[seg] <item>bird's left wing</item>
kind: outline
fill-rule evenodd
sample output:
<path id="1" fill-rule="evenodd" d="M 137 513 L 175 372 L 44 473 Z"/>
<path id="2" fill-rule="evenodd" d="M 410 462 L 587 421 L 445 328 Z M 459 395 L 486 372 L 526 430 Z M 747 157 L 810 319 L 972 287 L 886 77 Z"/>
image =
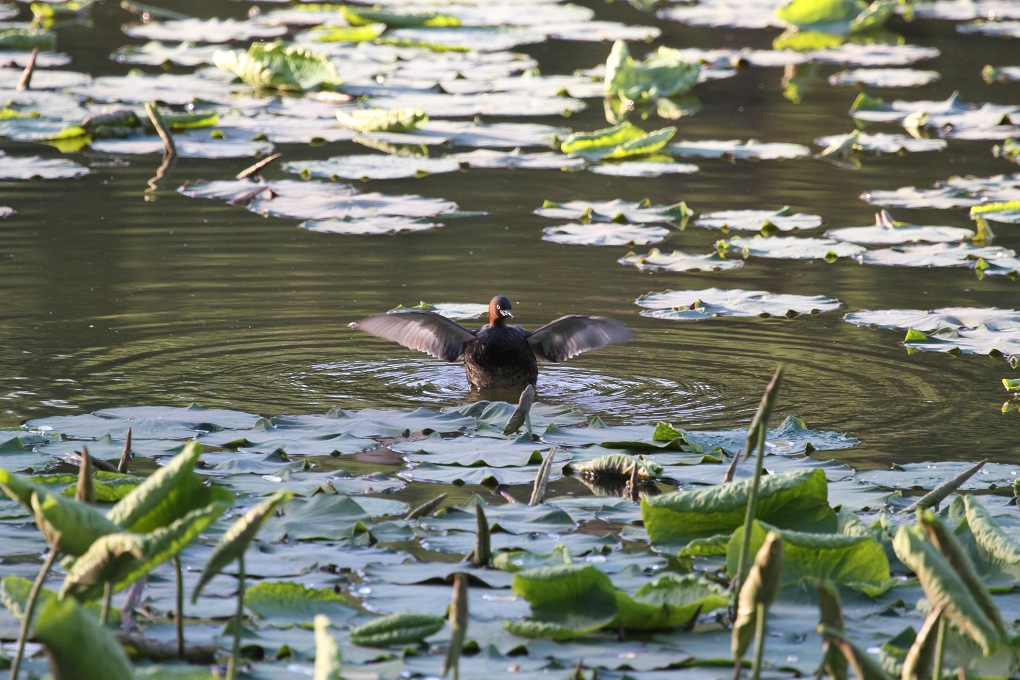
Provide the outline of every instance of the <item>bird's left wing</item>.
<path id="1" fill-rule="evenodd" d="M 541 327 L 529 334 L 528 341 L 539 361 L 556 362 L 566 360 L 583 352 L 614 344 L 626 342 L 636 337 L 635 333 L 627 326 L 619 321 L 602 316 L 568 315 L 557 319 Z"/>
<path id="2" fill-rule="evenodd" d="M 462 355 L 466 343 L 475 337 L 474 333 L 446 317 L 431 311 L 405 311 L 407 312 L 385 313 L 369 317 L 349 325 L 384 339 L 396 342 L 408 348 L 424 352 L 446 361 L 454 361 Z"/>

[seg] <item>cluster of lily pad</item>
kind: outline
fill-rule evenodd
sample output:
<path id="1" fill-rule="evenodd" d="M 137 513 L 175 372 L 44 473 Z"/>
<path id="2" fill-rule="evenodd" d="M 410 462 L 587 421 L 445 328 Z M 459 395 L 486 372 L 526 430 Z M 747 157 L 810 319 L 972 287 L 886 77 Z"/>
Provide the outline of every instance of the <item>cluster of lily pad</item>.
<path id="1" fill-rule="evenodd" d="M 56 677 L 213 677 L 166 659 L 226 659 L 233 647 L 229 675 L 246 665 L 264 678 L 304 667 L 318 679 L 365 673 L 375 677 L 433 675 L 459 660 L 491 674 L 512 666 L 523 678 L 567 665 L 612 672 L 710 668 L 739 662 L 753 641 L 756 615 L 784 634 L 756 644 L 753 667 L 804 675 L 835 664 L 868 665 L 873 677 L 939 664 L 971 674 L 1007 676 L 1019 669 L 1016 633 L 1002 617 L 1020 575 L 1020 548 L 1008 504 L 1014 502 L 1015 465 L 927 464 L 861 472 L 825 459 L 819 452 L 856 445 L 846 434 L 811 430 L 794 417 L 766 432 L 775 389 L 750 430 L 689 431 L 667 424 L 611 427 L 563 406 L 482 402 L 436 411 L 365 410 L 270 418 L 220 409 L 140 407 L 38 419 L 2 434 L 6 468 L 0 472 L 6 532 L 32 521 L 42 534 L 21 531 L 7 558 L 49 553 L 35 589 L 18 571 L 0 580 L 2 602 L 48 650 Z M 408 480 L 456 483 L 514 501 L 491 504 L 475 492 L 413 508 L 398 497 Z M 104 603 L 102 620 L 117 618 L 134 632 L 118 640 L 87 611 L 92 602 Z M 615 496 L 551 493 L 567 476 Z M 89 461 L 120 456 L 121 471 L 91 471 Z M 726 615 L 734 596 L 723 587 L 732 581 L 741 593 L 734 621 Z M 91 663 L 77 653 L 83 644 L 106 652 Z M 59 593 L 47 588 L 50 566 L 64 579 Z M 757 464 L 740 463 L 742 449 L 758 451 Z M 946 640 L 936 648 L 925 629 L 934 626 Z M 147 479 L 123 470 L 159 466 Z M 977 567 L 984 576 L 977 586 L 966 578 Z M 68 473 L 66 461 L 82 464 L 78 475 Z M 357 473 L 371 459 L 373 473 Z M 393 472 L 377 471 L 385 459 Z M 878 646 L 878 658 L 862 650 Z"/>

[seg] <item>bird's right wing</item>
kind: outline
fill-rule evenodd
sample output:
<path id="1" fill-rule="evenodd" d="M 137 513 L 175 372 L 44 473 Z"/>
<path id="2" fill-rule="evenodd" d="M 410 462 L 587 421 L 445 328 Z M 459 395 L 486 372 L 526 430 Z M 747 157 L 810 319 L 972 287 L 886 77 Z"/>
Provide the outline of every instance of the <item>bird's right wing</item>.
<path id="1" fill-rule="evenodd" d="M 396 342 L 408 348 L 424 352 L 434 357 L 447 361 L 454 361 L 461 356 L 467 342 L 475 337 L 474 333 L 446 317 L 431 311 L 409 311 L 379 314 L 369 317 L 349 325 L 381 338 Z"/>

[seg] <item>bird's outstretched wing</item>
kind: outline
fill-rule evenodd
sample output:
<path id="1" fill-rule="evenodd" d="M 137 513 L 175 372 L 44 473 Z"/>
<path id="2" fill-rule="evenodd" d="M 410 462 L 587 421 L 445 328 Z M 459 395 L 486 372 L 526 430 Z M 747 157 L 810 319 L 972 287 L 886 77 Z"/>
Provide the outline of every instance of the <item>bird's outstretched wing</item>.
<path id="1" fill-rule="evenodd" d="M 464 350 L 465 344 L 475 337 L 475 333 L 444 316 L 430 311 L 409 311 L 375 315 L 349 325 L 384 339 L 396 342 L 408 348 L 424 352 L 434 357 L 447 361 L 454 361 L 460 357 Z"/>
<path id="2" fill-rule="evenodd" d="M 599 316 L 569 315 L 557 319 L 541 327 L 529 334 L 528 340 L 538 360 L 549 362 L 563 361 L 586 351 L 600 348 L 608 345 L 626 342 L 637 336 L 627 325 L 613 319 Z"/>

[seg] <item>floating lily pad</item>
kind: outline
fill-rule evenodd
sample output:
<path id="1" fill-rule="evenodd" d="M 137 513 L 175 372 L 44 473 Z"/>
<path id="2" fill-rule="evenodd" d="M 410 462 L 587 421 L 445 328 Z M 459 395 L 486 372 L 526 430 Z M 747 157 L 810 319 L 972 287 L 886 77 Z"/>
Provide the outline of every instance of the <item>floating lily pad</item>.
<path id="1" fill-rule="evenodd" d="M 970 216 L 974 219 L 985 219 L 999 222 L 1016 224 L 1020 222 L 1020 199 L 1009 201 L 988 203 L 972 207 L 970 211 Z"/>
<path id="2" fill-rule="evenodd" d="M 635 25 L 629 25 L 617 22 L 592 20 L 588 21 L 546 27 L 546 31 L 549 37 L 561 40 L 592 41 L 603 42 L 622 40 L 640 42 L 649 42 L 661 36 L 661 30 L 655 26 Z"/>
<path id="3" fill-rule="evenodd" d="M 565 153 L 596 159 L 613 159 L 652 154 L 661 150 L 675 133 L 677 128 L 669 127 L 651 132 L 646 132 L 632 123 L 626 121 L 618 125 L 594 131 L 590 133 L 573 133 L 561 143 L 560 149 Z"/>
<path id="4" fill-rule="evenodd" d="M 725 230 L 737 230 L 758 231 L 768 227 L 774 228 L 780 231 L 788 231 L 817 228 L 821 224 L 822 220 L 820 216 L 802 213 L 794 213 L 788 206 L 776 211 L 760 210 L 732 210 L 718 211 L 700 214 L 694 221 L 694 225 Z"/>
<path id="5" fill-rule="evenodd" d="M 43 90 L 55 90 L 88 84 L 92 80 L 89 75 L 73 71 L 63 71 L 38 69 L 33 72 L 31 83 L 32 88 Z M 15 90 L 17 85 L 23 74 L 23 70 L 19 68 L 0 68 L 0 88 L 7 90 Z"/>
<path id="6" fill-rule="evenodd" d="M 142 45 L 127 45 L 119 48 L 110 56 L 114 62 L 140 65 L 159 66 L 166 64 L 173 64 L 186 67 L 190 67 L 213 64 L 213 54 L 219 48 L 215 45 L 196 45 L 191 42 L 181 42 L 174 44 L 168 44 L 158 41 L 150 41 Z"/>
<path id="7" fill-rule="evenodd" d="M 857 69 L 841 71 L 829 77 L 829 83 L 838 86 L 849 86 L 853 87 L 864 85 L 875 87 L 900 88 L 911 87 L 920 87 L 930 84 L 939 80 L 941 76 L 938 72 L 912 69 L 901 69 L 885 68 L 883 69 Z"/>
<path id="8" fill-rule="evenodd" d="M 641 104 L 663 98 L 686 94 L 697 84 L 701 69 L 697 63 L 688 62 L 680 51 L 662 46 L 642 62 L 637 62 L 631 55 L 626 42 L 618 39 L 614 44 L 606 64 L 604 95 L 612 97 L 619 97 L 625 101 Z"/>
<path id="9" fill-rule="evenodd" d="M 823 63 L 850 64 L 866 67 L 891 66 L 904 66 L 925 60 L 937 58 L 940 54 L 938 48 L 908 44 L 877 44 L 870 41 L 860 43 L 846 42 L 836 47 L 832 47 L 810 53 L 811 60 Z"/>
<path id="10" fill-rule="evenodd" d="M 817 138 L 814 143 L 827 148 L 820 155 L 824 156 L 837 149 L 847 149 L 885 153 L 922 152 L 940 151 L 946 148 L 947 142 L 943 139 L 916 138 L 900 134 L 877 133 L 873 134 L 855 131 L 846 135 L 836 135 Z"/>
<path id="11" fill-rule="evenodd" d="M 843 0 L 835 2 L 827 0 L 788 0 L 776 9 L 776 16 L 785 23 L 794 27 L 800 31 L 815 31 L 842 35 L 873 30 L 881 26 L 895 11 L 897 3 L 893 0 L 875 0 L 869 4 L 866 0 Z"/>
<path id="12" fill-rule="evenodd" d="M 663 227 L 628 224 L 621 224 L 610 222 L 593 222 L 585 224 L 568 224 L 543 228 L 543 240 L 565 244 L 607 246 L 634 245 L 646 245 L 660 242 L 669 236 L 670 230 Z"/>
<path id="13" fill-rule="evenodd" d="M 228 139 L 239 137 L 250 139 L 267 139 L 273 143 L 310 144 L 318 142 L 329 142 L 353 140 L 355 132 L 336 125 L 333 119 L 303 118 L 265 113 L 260 113 L 253 116 L 231 115 L 220 118 L 215 128 Z"/>
<path id="14" fill-rule="evenodd" d="M 251 211 L 259 214 L 312 220 L 374 217 L 380 215 L 390 215 L 416 218 L 431 217 L 457 209 L 456 204 L 450 201 L 413 195 L 391 196 L 378 193 L 358 194 L 350 186 L 330 183 L 294 180 L 282 180 L 261 183 L 244 180 L 195 181 L 180 188 L 179 192 L 189 197 L 215 199 L 244 205 Z"/>
<path id="15" fill-rule="evenodd" d="M 690 141 L 685 140 L 667 145 L 666 151 L 674 156 L 687 157 L 722 158 L 726 157 L 743 160 L 748 159 L 759 159 L 766 160 L 800 158 L 810 155 L 810 149 L 800 144 L 784 143 L 763 143 L 756 140 L 730 140 L 726 141 L 718 140 Z"/>
<path id="16" fill-rule="evenodd" d="M 260 142 L 243 139 L 226 139 L 214 138 L 200 139 L 175 136 L 175 147 L 179 157 L 212 159 L 223 158 L 243 158 L 269 155 L 273 150 L 273 145 L 267 142 Z M 164 153 L 164 143 L 157 137 L 137 137 L 135 138 L 94 140 L 89 144 L 93 150 L 111 154 L 151 155 Z"/>
<path id="17" fill-rule="evenodd" d="M 302 175 L 330 179 L 334 178 L 355 179 L 389 179 L 419 177 L 423 176 L 457 171 L 460 167 L 456 160 L 445 158 L 435 158 L 372 154 L 368 155 L 335 156 L 325 160 L 311 161 L 290 161 L 282 165 L 284 171 Z"/>
<path id="18" fill-rule="evenodd" d="M 776 3 L 771 0 L 721 0 L 716 2 L 677 6 L 672 6 L 657 13 L 660 18 L 696 26 L 726 27 L 752 29 L 775 28 L 782 27 L 782 23 L 775 15 Z"/>
<path id="19" fill-rule="evenodd" d="M 79 96 L 97 101 L 142 104 L 151 101 L 160 101 L 170 105 L 186 105 L 198 100 L 229 103 L 231 97 L 245 91 L 245 86 L 231 83 L 228 74 L 213 69 L 194 74 L 163 74 L 155 75 L 132 73 L 122 76 L 103 76 L 95 78 L 90 84 L 72 89 Z"/>
<path id="20" fill-rule="evenodd" d="M 255 20 L 240 21 L 233 19 L 199 19 L 189 18 L 162 22 L 158 21 L 126 26 L 123 32 L 130 37 L 175 42 L 187 41 L 211 43 L 224 43 L 232 41 L 273 38 L 283 36 L 287 30 L 285 26 L 269 24 Z"/>
<path id="21" fill-rule="evenodd" d="M 936 182 L 932 189 L 921 189 L 911 186 L 889 191 L 869 191 L 861 194 L 861 198 L 868 203 L 894 208 L 952 208 L 969 207 L 992 202 L 1005 202 L 1020 200 L 1020 174 L 985 177 L 954 177 Z"/>
<path id="22" fill-rule="evenodd" d="M 70 179 L 80 177 L 89 173 L 89 169 L 75 162 L 61 158 L 45 158 L 38 156 L 11 156 L 0 150 L 0 180 L 56 179 Z"/>
<path id="23" fill-rule="evenodd" d="M 998 20 L 986 21 L 981 20 L 970 23 L 957 25 L 956 30 L 961 33 L 966 34 L 978 34 L 992 37 L 1009 38 L 1016 38 L 1020 37 L 1020 21 L 1004 21 Z"/>
<path id="24" fill-rule="evenodd" d="M 601 163 L 597 165 L 590 166 L 588 170 L 596 174 L 623 177 L 657 177 L 669 174 L 689 174 L 699 171 L 698 165 L 686 163 L 678 163 L 671 160 L 665 161 L 651 161 L 631 160 L 622 162 Z"/>
<path id="25" fill-rule="evenodd" d="M 649 293 L 638 298 L 636 304 L 649 310 L 640 313 L 644 316 L 674 320 L 688 320 L 708 318 L 716 316 L 796 316 L 802 314 L 815 314 L 837 309 L 840 305 L 839 301 L 822 295 L 810 296 L 770 293 L 766 291 L 755 291 L 713 288 L 711 289 Z"/>
<path id="26" fill-rule="evenodd" d="M 751 256 L 784 259 L 823 259 L 830 261 L 842 257 L 854 257 L 866 250 L 860 245 L 825 238 L 769 237 L 759 235 L 752 237 L 734 237 L 728 240 L 717 241 L 717 248 L 721 254 L 734 255 L 746 258 Z"/>
<path id="27" fill-rule="evenodd" d="M 517 93 L 448 94 L 429 92 L 416 92 L 403 94 L 390 92 L 386 94 L 369 95 L 365 102 L 368 106 L 387 109 L 408 108 L 419 108 L 433 118 L 485 116 L 541 116 L 566 115 L 583 110 L 587 105 L 580 99 L 547 95 L 524 95 Z M 345 90 L 358 95 L 357 88 L 345 86 Z"/>
<path id="28" fill-rule="evenodd" d="M 449 155 L 445 158 L 458 162 L 462 167 L 474 168 L 529 169 L 541 169 L 564 170 L 578 168 L 584 165 L 585 161 L 580 158 L 574 158 L 555 152 L 541 152 L 533 153 L 523 152 L 518 149 L 507 152 L 502 152 L 486 149 L 478 149 L 472 152 Z"/>
<path id="29" fill-rule="evenodd" d="M 876 224 L 871 226 L 834 228 L 825 232 L 825 237 L 841 241 L 847 241 L 860 244 L 898 244 L 922 242 L 931 243 L 951 243 L 964 241 L 973 238 L 975 234 L 973 230 L 963 228 L 944 226 L 915 225 L 894 221 L 887 211 L 876 213 Z"/>
<path id="30" fill-rule="evenodd" d="M 0 219 L 5 219 L 9 217 L 14 214 L 15 214 L 15 210 L 9 206 L 0 206 Z"/>
<path id="31" fill-rule="evenodd" d="M 215 66 L 232 74 L 247 84 L 255 88 L 301 91 L 339 84 L 340 76 L 332 62 L 324 55 L 299 46 L 288 46 L 278 43 L 253 43 L 246 52 L 228 50 L 218 51 L 213 54 Z"/>
<path id="32" fill-rule="evenodd" d="M 974 267 L 979 258 L 990 260 L 1016 257 L 1016 252 L 1009 249 L 995 246 L 982 247 L 964 243 L 934 243 L 865 251 L 855 256 L 858 262 L 865 264 L 916 267 Z"/>
<path id="33" fill-rule="evenodd" d="M 355 235 L 385 235 L 421 231 L 437 228 L 442 225 L 427 220 L 396 216 L 374 216 L 374 217 L 321 220 L 307 220 L 300 223 L 297 227 L 321 233 Z"/>
<path id="34" fill-rule="evenodd" d="M 913 309 L 863 310 L 846 314 L 843 319 L 855 325 L 901 330 L 913 329 L 927 333 L 948 329 L 975 328 L 983 326 L 990 330 L 1017 333 L 1020 329 L 1020 311 L 1010 309 L 963 307 L 949 307 L 929 310 Z"/>
<path id="35" fill-rule="evenodd" d="M 647 254 L 630 253 L 617 261 L 622 264 L 631 265 L 644 270 L 652 270 L 661 269 L 667 271 L 717 271 L 740 268 L 745 265 L 743 260 L 725 258 L 717 253 L 705 254 L 692 254 L 674 250 L 670 253 L 663 253 L 656 249 L 651 249 Z"/>
<path id="36" fill-rule="evenodd" d="M 689 209 L 682 203 L 667 206 L 651 204 L 648 200 L 636 203 L 615 199 L 611 201 L 592 202 L 576 200 L 562 203 L 546 200 L 541 208 L 537 208 L 534 212 L 542 216 L 557 219 L 576 219 L 586 222 L 624 222 L 637 223 L 674 222 L 682 219 L 689 214 Z"/>
<path id="37" fill-rule="evenodd" d="M 982 325 L 975 328 L 943 329 L 929 334 L 914 330 L 908 331 L 903 343 L 909 348 L 924 351 L 945 352 L 953 354 L 986 354 L 996 356 L 1004 356 L 1014 364 L 1020 356 L 1020 334 L 1015 330 L 1005 332 L 993 330 Z"/>

